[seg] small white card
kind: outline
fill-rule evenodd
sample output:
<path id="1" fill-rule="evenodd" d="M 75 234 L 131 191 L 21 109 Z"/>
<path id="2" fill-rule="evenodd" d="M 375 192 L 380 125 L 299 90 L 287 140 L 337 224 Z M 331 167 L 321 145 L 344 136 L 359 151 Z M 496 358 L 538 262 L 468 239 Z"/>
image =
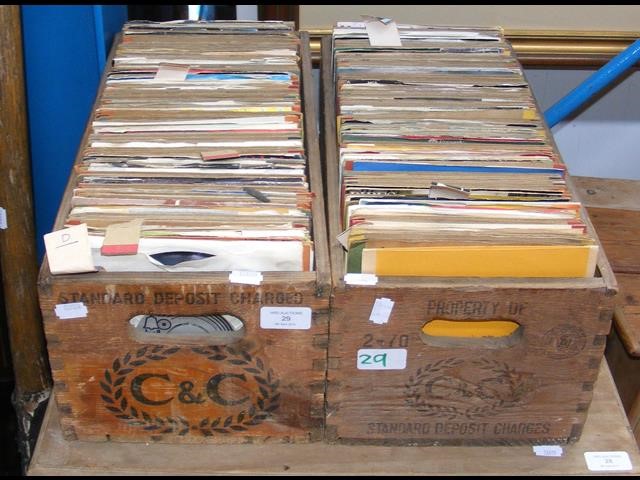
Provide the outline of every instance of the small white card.
<path id="1" fill-rule="evenodd" d="M 182 65 L 166 64 L 160 64 L 156 74 L 152 81 L 159 82 L 168 82 L 185 81 L 186 78 L 189 71 L 189 66 Z"/>
<path id="2" fill-rule="evenodd" d="M 261 307 L 260 314 L 260 327 L 264 329 L 280 329 L 307 330 L 311 328 L 312 312 L 311 308 L 307 307 L 267 307 Z"/>
<path id="3" fill-rule="evenodd" d="M 561 446 L 553 445 L 539 445 L 533 446 L 533 450 L 536 456 L 555 457 L 561 457 L 563 454 L 563 450 Z"/>
<path id="4" fill-rule="evenodd" d="M 337 241 L 341 244 L 344 249 L 348 250 L 348 240 L 350 233 L 350 228 L 347 228 L 347 229 L 338 235 L 336 237 Z"/>
<path id="5" fill-rule="evenodd" d="M 405 349 L 359 349 L 357 353 L 357 369 L 362 370 L 402 370 L 406 368 L 407 350 Z"/>
<path id="6" fill-rule="evenodd" d="M 55 315 L 60 319 L 87 318 L 88 310 L 83 302 L 74 302 L 76 303 L 57 304 L 55 308 Z"/>
<path id="7" fill-rule="evenodd" d="M 376 324 L 384 324 L 388 323 L 392 310 L 394 306 L 394 301 L 387 298 L 377 298 L 374 303 L 370 316 L 369 320 Z"/>
<path id="8" fill-rule="evenodd" d="M 366 30 L 369 38 L 369 42 L 371 46 L 402 46 L 400 34 L 396 22 L 388 18 L 374 17 L 363 15 L 363 19 L 365 23 Z"/>
<path id="9" fill-rule="evenodd" d="M 256 285 L 260 285 L 263 280 L 263 276 L 261 272 L 247 271 L 232 271 L 229 275 L 229 281 L 232 283 L 245 284 Z"/>
<path id="10" fill-rule="evenodd" d="M 630 458 L 627 452 L 623 451 L 609 451 L 607 452 L 585 452 L 584 456 L 587 466 L 590 471 L 628 471 L 633 469 Z"/>
<path id="11" fill-rule="evenodd" d="M 7 229 L 7 218 L 6 211 L 5 209 L 0 207 L 0 229 Z"/>
<path id="12" fill-rule="evenodd" d="M 351 285 L 376 285 L 378 282 L 378 277 L 373 274 L 366 274 L 348 273 L 344 275 L 344 283 Z"/>
<path id="13" fill-rule="evenodd" d="M 44 241 L 50 270 L 52 274 L 67 274 L 74 273 L 91 272 L 96 270 L 93 262 L 86 223 L 60 230 L 44 235 Z"/>

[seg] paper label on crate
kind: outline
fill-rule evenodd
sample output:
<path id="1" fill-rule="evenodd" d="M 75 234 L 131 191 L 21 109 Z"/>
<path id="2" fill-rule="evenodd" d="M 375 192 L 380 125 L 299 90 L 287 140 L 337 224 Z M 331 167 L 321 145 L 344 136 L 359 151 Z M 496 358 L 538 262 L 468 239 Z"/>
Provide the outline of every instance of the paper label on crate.
<path id="1" fill-rule="evenodd" d="M 76 303 L 57 304 L 55 308 L 55 315 L 60 319 L 87 318 L 88 310 L 83 302 L 74 302 Z"/>
<path id="2" fill-rule="evenodd" d="M 406 368 L 407 350 L 405 349 L 359 349 L 357 353 L 357 369 L 362 370 L 402 370 Z"/>
<path id="3" fill-rule="evenodd" d="M 160 64 L 156 74 L 152 81 L 159 82 L 168 82 L 185 81 L 186 78 L 189 71 L 189 66 L 172 64 Z"/>
<path id="4" fill-rule="evenodd" d="M 400 34 L 396 22 L 388 18 L 362 15 L 369 40 L 370 46 L 402 46 Z"/>
<path id="5" fill-rule="evenodd" d="M 348 239 L 351 232 L 351 228 L 347 228 L 347 229 L 335 237 L 340 244 L 344 248 L 348 250 L 349 246 L 348 243 Z"/>
<path id="6" fill-rule="evenodd" d="M 232 271 L 229 275 L 229 281 L 232 283 L 245 284 L 256 285 L 260 285 L 263 280 L 263 276 L 261 272 L 247 271 Z"/>
<path id="7" fill-rule="evenodd" d="M 7 218 L 6 211 L 5 209 L 0 207 L 0 229 L 7 229 Z"/>
<path id="8" fill-rule="evenodd" d="M 587 466 L 590 471 L 628 471 L 633 469 L 630 458 L 627 452 L 623 451 L 607 451 L 605 452 L 585 452 L 584 456 Z"/>
<path id="9" fill-rule="evenodd" d="M 373 274 L 366 274 L 348 273 L 344 275 L 344 283 L 351 285 L 376 285 L 378 281 L 378 277 Z"/>
<path id="10" fill-rule="evenodd" d="M 536 456 L 555 457 L 562 457 L 563 453 L 563 450 L 561 446 L 553 445 L 537 445 L 533 446 L 533 450 Z"/>
<path id="11" fill-rule="evenodd" d="M 369 319 L 372 322 L 376 324 L 384 324 L 388 323 L 392 310 L 394 306 L 394 301 L 387 298 L 377 298 L 374 303 Z"/>
<path id="12" fill-rule="evenodd" d="M 106 227 L 105 235 L 101 249 L 101 254 L 106 256 L 125 255 L 135 255 L 138 251 L 138 246 L 140 237 L 141 227 L 143 222 L 140 218 L 131 221 L 122 223 L 111 224 Z"/>
<path id="13" fill-rule="evenodd" d="M 44 241 L 50 270 L 52 274 L 64 274 L 90 272 L 95 271 L 95 267 L 92 258 L 87 226 L 86 224 L 81 224 L 44 235 Z"/>
<path id="14" fill-rule="evenodd" d="M 311 329 L 312 309 L 308 307 L 267 307 L 261 307 L 260 314 L 260 327 L 264 329 L 278 329 L 305 330 Z"/>

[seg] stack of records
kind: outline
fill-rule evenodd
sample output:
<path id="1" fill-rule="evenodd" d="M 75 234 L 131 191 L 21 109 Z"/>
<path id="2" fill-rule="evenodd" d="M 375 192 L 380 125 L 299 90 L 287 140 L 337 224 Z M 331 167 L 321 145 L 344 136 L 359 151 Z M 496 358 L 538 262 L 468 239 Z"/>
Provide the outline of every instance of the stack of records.
<path id="1" fill-rule="evenodd" d="M 99 98 L 79 165 L 66 226 L 87 224 L 95 267 L 108 271 L 313 271 L 313 245 L 311 233 L 311 201 L 303 134 L 303 112 L 301 97 L 300 41 L 290 22 L 172 22 L 160 23 L 136 21 L 126 24 Z M 116 239 L 128 233 L 139 234 L 137 246 Z"/>
<path id="2" fill-rule="evenodd" d="M 566 170 L 541 116 L 521 68 L 500 29 L 398 25 L 399 45 L 373 47 L 364 22 L 339 23 L 333 33 L 343 232 L 338 238 L 347 252 L 347 272 L 392 276 L 508 277 L 592 277 L 595 272 L 598 246 L 584 222 L 583 210 L 568 188 Z"/>

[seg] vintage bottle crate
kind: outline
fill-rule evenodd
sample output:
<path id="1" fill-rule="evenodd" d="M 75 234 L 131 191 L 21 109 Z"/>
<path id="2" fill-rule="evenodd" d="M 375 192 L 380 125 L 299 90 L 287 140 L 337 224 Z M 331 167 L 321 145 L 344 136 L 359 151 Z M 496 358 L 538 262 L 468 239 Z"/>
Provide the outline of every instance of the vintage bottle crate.
<path id="1" fill-rule="evenodd" d="M 610 267 L 600 248 L 597 277 L 582 279 L 515 279 L 396 277 L 381 277 L 375 286 L 346 284 L 344 280 L 344 253 L 336 238 L 340 232 L 338 171 L 334 75 L 330 38 L 323 41 L 322 77 L 327 171 L 327 198 L 333 285 L 327 375 L 326 440 L 330 442 L 394 445 L 498 445 L 563 443 L 578 440 L 585 422 L 611 322 L 616 283 Z M 456 341 L 430 338 L 422 333 L 423 325 L 432 320 L 479 322 L 493 320 L 516 322 L 518 329 L 509 337 L 495 342 L 482 338 L 462 338 Z M 394 305 L 387 323 L 377 324 L 369 320 L 375 300 L 384 298 L 392 300 Z M 393 355 L 401 356 L 394 370 L 368 369 L 365 365 L 394 361 Z M 403 368 L 402 357 L 406 353 L 406 363 Z"/>
<path id="2" fill-rule="evenodd" d="M 315 255 L 315 270 L 311 272 L 263 272 L 263 281 L 259 286 L 229 283 L 229 272 L 211 273 L 96 273 L 52 276 L 45 258 L 39 277 L 39 291 L 49 356 L 55 385 L 54 389 L 64 434 L 67 439 L 186 443 L 234 443 L 272 441 L 299 442 L 316 441 L 322 438 L 324 393 L 330 281 L 324 210 L 308 35 L 301 32 L 302 85 L 305 137 L 311 189 L 316 195 L 312 208 Z M 175 340 L 160 343 L 133 330 L 129 320 L 138 315 L 150 315 L 149 321 L 168 321 L 159 317 L 190 317 L 232 314 L 244 323 L 244 334 L 240 339 L 211 341 L 207 337 L 188 343 Z M 265 329 L 260 326 L 261 309 L 274 307 L 311 312 L 311 326 L 307 329 Z M 60 319 L 54 312 L 57 305 L 82 301 L 87 310 L 85 318 Z M 72 173 L 54 228 L 62 228 L 68 209 L 75 177 Z"/>

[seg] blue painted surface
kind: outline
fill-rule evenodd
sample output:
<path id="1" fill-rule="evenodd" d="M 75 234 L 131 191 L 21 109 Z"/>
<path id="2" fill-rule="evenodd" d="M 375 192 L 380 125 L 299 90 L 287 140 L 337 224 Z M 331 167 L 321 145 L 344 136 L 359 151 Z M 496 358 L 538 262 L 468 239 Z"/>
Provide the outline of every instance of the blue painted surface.
<path id="1" fill-rule="evenodd" d="M 114 36 L 126 19 L 126 6 L 62 6 L 22 5 L 21 10 L 22 18 L 26 87 L 34 199 L 36 238 L 40 260 L 44 253 L 43 235 L 51 230 L 96 94 L 106 55 Z"/>
<path id="2" fill-rule="evenodd" d="M 102 36 L 105 47 L 105 55 L 108 56 L 115 37 L 122 29 L 123 24 L 128 20 L 127 5 L 101 5 L 99 6 L 102 11 Z"/>
<path id="3" fill-rule="evenodd" d="M 552 127 L 568 116 L 590 99 L 594 95 L 604 88 L 612 82 L 640 60 L 640 39 L 637 40 L 593 74 L 577 87 L 551 107 L 545 113 L 545 119 L 550 128 Z"/>

